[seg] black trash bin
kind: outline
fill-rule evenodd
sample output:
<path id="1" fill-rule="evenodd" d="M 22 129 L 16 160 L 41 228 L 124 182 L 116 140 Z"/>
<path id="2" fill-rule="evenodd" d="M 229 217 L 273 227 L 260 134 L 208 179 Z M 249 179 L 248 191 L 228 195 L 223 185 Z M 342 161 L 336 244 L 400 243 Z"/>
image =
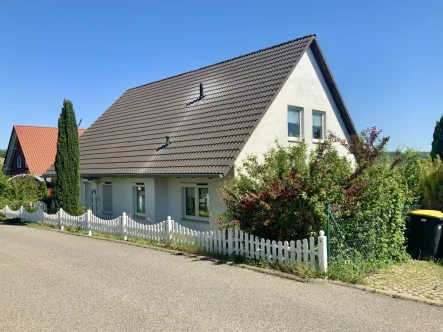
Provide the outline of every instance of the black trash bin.
<path id="1" fill-rule="evenodd" d="M 430 258 L 438 259 L 443 257 L 443 242 L 442 238 L 443 224 L 443 212 L 432 210 L 413 210 L 408 213 L 406 234 L 407 242 L 407 252 L 414 258 L 421 258 L 425 259 Z"/>

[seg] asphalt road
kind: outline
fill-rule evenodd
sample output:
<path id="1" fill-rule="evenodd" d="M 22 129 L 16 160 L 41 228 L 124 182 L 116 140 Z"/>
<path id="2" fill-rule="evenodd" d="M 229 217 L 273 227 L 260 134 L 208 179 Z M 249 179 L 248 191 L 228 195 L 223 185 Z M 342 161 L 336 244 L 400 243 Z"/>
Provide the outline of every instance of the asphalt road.
<path id="1" fill-rule="evenodd" d="M 301 283 L 246 270 L 138 247 L 19 226 L 0 225 L 0 331 L 247 331 L 443 331 L 443 309 L 423 304 L 395 299 L 335 285 L 314 283 Z"/>

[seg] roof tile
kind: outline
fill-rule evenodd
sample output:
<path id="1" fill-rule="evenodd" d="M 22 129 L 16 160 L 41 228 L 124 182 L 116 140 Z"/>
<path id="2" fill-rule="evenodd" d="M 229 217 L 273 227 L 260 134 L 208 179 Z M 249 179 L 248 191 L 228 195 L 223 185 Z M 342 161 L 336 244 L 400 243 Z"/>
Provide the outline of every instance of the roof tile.
<path id="1" fill-rule="evenodd" d="M 355 129 L 314 35 L 310 35 L 242 56 L 189 72 L 127 90 L 115 103 L 92 124 L 80 139 L 81 160 L 80 164 L 82 176 L 120 176 L 143 175 L 151 176 L 174 175 L 226 175 L 249 137 L 293 69 L 308 47 L 315 50 L 315 56 L 328 80 L 328 85 L 351 134 L 355 133 Z M 165 136 L 169 136 L 171 144 L 164 149 L 156 151 L 165 141 Z M 204 83 L 204 98 L 199 99 L 199 84 Z M 48 174 L 55 172 L 53 168 Z"/>
<path id="2" fill-rule="evenodd" d="M 15 130 L 17 137 L 23 151 L 26 162 L 27 161 L 29 172 L 32 174 L 42 174 L 54 163 L 57 150 L 57 144 L 58 128 L 54 127 L 24 126 L 26 125 L 14 125 L 13 130 Z M 78 129 L 79 136 L 85 132 L 85 129 Z"/>
<path id="3" fill-rule="evenodd" d="M 147 175 L 176 174 L 226 174 L 232 166 L 237 156 L 259 120 L 270 104 L 280 87 L 315 36 L 306 36 L 292 41 L 183 74 L 127 90 L 108 110 L 97 119 L 80 139 L 82 175 L 120 175 L 143 174 Z M 165 136 L 169 136 L 171 143 L 167 148 L 157 151 L 155 150 L 165 142 Z M 204 99 L 199 99 L 199 83 L 204 83 Z"/>

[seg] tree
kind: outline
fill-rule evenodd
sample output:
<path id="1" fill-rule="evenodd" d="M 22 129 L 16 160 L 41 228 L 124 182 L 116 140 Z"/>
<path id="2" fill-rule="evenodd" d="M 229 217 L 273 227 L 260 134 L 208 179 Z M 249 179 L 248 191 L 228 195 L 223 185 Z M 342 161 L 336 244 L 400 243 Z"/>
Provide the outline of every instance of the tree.
<path id="1" fill-rule="evenodd" d="M 437 155 L 439 155 L 442 159 L 443 157 L 443 115 L 442 115 L 439 121 L 436 122 L 436 125 L 434 130 L 431 154 L 432 159 L 435 160 Z"/>
<path id="2" fill-rule="evenodd" d="M 55 163 L 56 178 L 54 187 L 55 201 L 58 208 L 62 208 L 68 213 L 72 215 L 77 215 L 81 213 L 80 198 L 80 156 L 78 136 L 78 128 L 72 102 L 68 100 L 64 100 L 60 116 L 58 120 L 58 132 L 57 151 Z"/>

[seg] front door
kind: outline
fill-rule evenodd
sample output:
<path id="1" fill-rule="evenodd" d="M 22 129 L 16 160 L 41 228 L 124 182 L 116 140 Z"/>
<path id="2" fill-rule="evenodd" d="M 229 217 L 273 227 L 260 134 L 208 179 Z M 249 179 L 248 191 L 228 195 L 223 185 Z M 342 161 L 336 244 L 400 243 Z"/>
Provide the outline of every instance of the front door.
<path id="1" fill-rule="evenodd" d="M 97 212 L 97 187 L 95 183 L 93 182 L 86 182 L 85 185 L 85 204 L 86 210 L 91 210 L 95 215 Z"/>
<path id="2" fill-rule="evenodd" d="M 93 214 L 96 214 L 97 212 L 97 188 L 96 190 L 95 188 L 91 190 L 91 210 Z"/>

